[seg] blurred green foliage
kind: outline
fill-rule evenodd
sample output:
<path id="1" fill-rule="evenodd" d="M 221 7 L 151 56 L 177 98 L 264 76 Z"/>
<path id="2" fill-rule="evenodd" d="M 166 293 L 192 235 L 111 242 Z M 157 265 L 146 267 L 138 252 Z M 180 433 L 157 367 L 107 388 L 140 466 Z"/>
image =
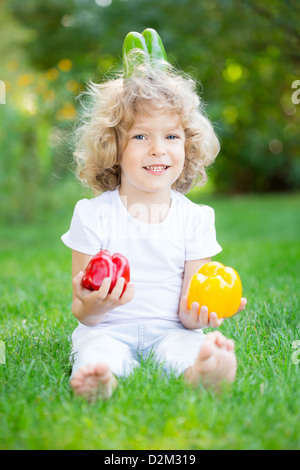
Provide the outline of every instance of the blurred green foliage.
<path id="1" fill-rule="evenodd" d="M 48 0 L 44 3 L 37 0 L 3 0 L 0 15 L 0 37 L 2 53 L 0 59 L 0 79 L 6 84 L 6 105 L 0 105 L 1 185 L 1 197 L 0 208 L 2 216 L 13 220 L 34 218 L 33 208 L 50 207 L 52 190 L 58 184 L 64 184 L 69 173 L 72 156 L 72 128 L 78 117 L 79 104 L 75 97 L 84 90 L 87 80 L 100 81 L 121 67 L 121 52 L 123 39 L 130 30 L 142 31 L 146 27 L 154 27 L 162 37 L 170 62 L 193 76 L 199 83 L 199 92 L 207 105 L 207 111 L 221 140 L 222 150 L 209 175 L 216 192 L 262 192 L 296 190 L 300 188 L 300 104 L 292 102 L 293 82 L 300 79 L 300 36 L 299 32 L 300 6 L 298 0 L 269 0 L 264 2 L 245 0 L 150 0 Z"/>

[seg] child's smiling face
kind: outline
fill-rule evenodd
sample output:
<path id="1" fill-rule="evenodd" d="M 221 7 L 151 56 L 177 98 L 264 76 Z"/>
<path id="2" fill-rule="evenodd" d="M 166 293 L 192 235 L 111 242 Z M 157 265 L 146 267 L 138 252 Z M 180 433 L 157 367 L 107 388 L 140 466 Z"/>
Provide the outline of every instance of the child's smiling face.
<path id="1" fill-rule="evenodd" d="M 132 126 L 128 131 L 128 138 L 126 146 L 121 156 L 121 186 L 124 193 L 133 189 L 152 193 L 162 192 L 166 194 L 169 193 L 172 185 L 179 177 L 183 169 L 185 157 L 185 134 L 178 115 L 165 109 L 153 109 L 145 111 L 138 111 Z"/>

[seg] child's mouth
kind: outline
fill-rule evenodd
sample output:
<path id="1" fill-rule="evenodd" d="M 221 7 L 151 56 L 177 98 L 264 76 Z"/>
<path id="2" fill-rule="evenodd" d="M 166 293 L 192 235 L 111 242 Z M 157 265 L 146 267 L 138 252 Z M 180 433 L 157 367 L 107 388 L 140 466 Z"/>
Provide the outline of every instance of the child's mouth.
<path id="1" fill-rule="evenodd" d="M 151 166 L 147 166 L 143 167 L 145 170 L 152 174 L 156 174 L 157 175 L 162 174 L 170 167 L 166 165 L 149 165 Z"/>

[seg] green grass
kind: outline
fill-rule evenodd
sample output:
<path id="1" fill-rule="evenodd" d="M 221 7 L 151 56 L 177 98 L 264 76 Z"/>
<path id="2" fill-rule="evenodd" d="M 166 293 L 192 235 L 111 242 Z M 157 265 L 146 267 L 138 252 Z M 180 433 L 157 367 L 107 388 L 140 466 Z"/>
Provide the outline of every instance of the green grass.
<path id="1" fill-rule="evenodd" d="M 237 380 L 218 396 L 202 388 L 194 389 L 185 385 L 181 379 L 164 379 L 150 359 L 129 378 L 121 381 L 115 394 L 109 402 L 88 404 L 81 397 L 74 397 L 69 387 L 70 366 L 68 360 L 71 334 L 77 323 L 70 312 L 71 286 L 70 271 L 71 267 L 70 252 L 60 241 L 59 236 L 67 229 L 72 208 L 55 222 L 51 221 L 24 226 L 2 227 L 0 236 L 1 256 L 1 320 L 0 340 L 5 341 L 6 364 L 0 365 L 0 449 L 184 449 L 299 449 L 300 433 L 299 366 L 292 361 L 293 342 L 300 339 L 299 301 L 300 245 L 300 195 L 221 198 L 205 198 L 205 202 L 215 207 L 218 239 L 223 248 L 218 260 L 236 268 L 241 276 L 248 305 L 244 312 L 225 322 L 219 330 L 235 340 L 238 363 Z"/>

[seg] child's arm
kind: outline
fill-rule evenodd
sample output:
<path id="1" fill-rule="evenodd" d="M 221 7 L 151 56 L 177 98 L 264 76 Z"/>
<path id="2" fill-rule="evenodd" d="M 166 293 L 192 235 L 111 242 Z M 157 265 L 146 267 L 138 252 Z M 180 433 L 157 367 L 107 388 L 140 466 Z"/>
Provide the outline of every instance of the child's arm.
<path id="1" fill-rule="evenodd" d="M 128 283 L 123 294 L 121 295 L 124 284 L 124 278 L 119 278 L 114 288 L 110 294 L 108 293 L 110 286 L 110 282 L 109 278 L 104 279 L 103 283 L 98 291 L 91 291 L 82 287 L 82 282 L 83 272 L 92 256 L 91 256 L 72 250 L 72 278 L 73 294 L 72 311 L 75 317 L 82 323 L 88 326 L 94 326 L 102 322 L 107 312 L 130 301 L 134 295 L 134 287 L 132 283 Z"/>
<path id="2" fill-rule="evenodd" d="M 185 265 L 185 269 L 179 309 L 179 318 L 184 327 L 188 329 L 200 329 L 209 327 L 218 328 L 224 320 L 224 318 L 219 319 L 216 313 L 212 312 L 208 318 L 208 310 L 206 306 L 202 306 L 199 313 L 199 304 L 196 302 L 192 304 L 192 308 L 190 311 L 187 307 L 187 291 L 190 279 L 200 268 L 204 264 L 212 260 L 208 258 L 206 259 L 196 260 L 190 261 L 186 261 Z M 246 299 L 242 298 L 240 307 L 237 313 L 244 309 L 246 304 Z"/>

